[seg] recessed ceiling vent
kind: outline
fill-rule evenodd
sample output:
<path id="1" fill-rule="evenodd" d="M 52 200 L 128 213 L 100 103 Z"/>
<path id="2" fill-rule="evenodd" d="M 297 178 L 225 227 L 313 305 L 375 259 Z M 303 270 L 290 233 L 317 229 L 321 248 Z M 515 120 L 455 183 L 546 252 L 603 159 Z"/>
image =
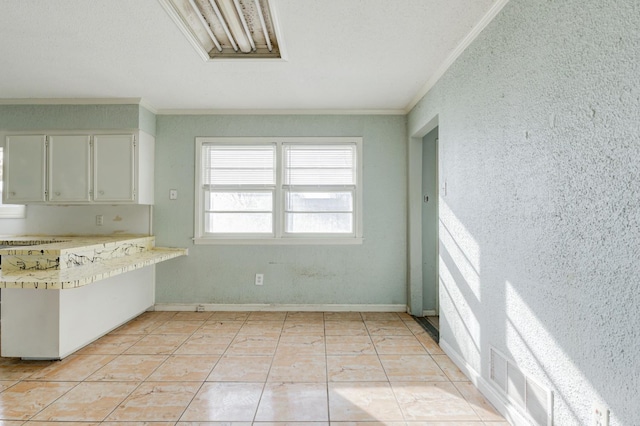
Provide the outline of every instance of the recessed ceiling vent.
<path id="1" fill-rule="evenodd" d="M 270 58 L 282 58 L 281 49 L 277 37 L 277 31 L 274 13 L 268 0 L 158 0 L 194 46 L 203 59 L 208 60 L 239 58 L 249 59 Z"/>

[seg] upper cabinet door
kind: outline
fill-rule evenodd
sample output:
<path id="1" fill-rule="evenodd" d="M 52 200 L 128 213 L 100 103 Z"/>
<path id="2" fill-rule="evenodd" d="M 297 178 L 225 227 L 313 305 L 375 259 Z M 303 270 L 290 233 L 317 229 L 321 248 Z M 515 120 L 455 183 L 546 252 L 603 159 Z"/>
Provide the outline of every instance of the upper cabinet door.
<path id="1" fill-rule="evenodd" d="M 7 137 L 4 153 L 4 175 L 3 202 L 7 204 L 23 204 L 29 202 L 44 202 L 46 198 L 46 176 L 45 172 L 46 160 L 46 135 L 14 135 Z"/>
<path id="2" fill-rule="evenodd" d="M 90 166 L 91 162 L 90 135 L 57 135 L 49 137 L 49 202 L 90 202 L 91 179 Z"/>
<path id="3" fill-rule="evenodd" d="M 126 201 L 133 202 L 135 198 L 135 139 L 133 134 L 125 135 L 94 135 L 94 201 L 122 202 Z"/>

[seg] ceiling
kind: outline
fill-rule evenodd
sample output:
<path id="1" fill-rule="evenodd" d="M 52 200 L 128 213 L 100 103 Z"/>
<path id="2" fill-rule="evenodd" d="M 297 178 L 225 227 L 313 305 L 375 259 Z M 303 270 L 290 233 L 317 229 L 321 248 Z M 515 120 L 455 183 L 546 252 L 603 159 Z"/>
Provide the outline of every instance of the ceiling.
<path id="1" fill-rule="evenodd" d="M 450 63 L 497 12 L 505 0 L 272 0 L 285 60 L 237 60 L 203 61 L 158 0 L 4 0 L 0 4 L 0 99 L 47 98 L 141 98 L 159 112 L 178 110 L 352 110 L 407 111 Z"/>

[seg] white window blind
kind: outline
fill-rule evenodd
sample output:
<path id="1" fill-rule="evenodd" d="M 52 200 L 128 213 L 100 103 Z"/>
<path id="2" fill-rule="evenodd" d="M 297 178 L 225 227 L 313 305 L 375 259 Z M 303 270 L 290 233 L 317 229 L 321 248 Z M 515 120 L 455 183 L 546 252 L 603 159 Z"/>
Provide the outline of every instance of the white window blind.
<path id="1" fill-rule="evenodd" d="M 318 145 L 304 145 L 284 144 L 284 168 L 285 172 L 284 183 L 288 185 L 356 185 L 356 148 L 355 144 L 316 146 Z"/>
<path id="2" fill-rule="evenodd" d="M 265 234 L 272 235 L 274 231 L 273 213 L 275 184 L 275 144 L 267 145 L 240 146 L 216 145 L 202 145 L 203 166 L 204 216 L 204 228 L 206 234 Z"/>

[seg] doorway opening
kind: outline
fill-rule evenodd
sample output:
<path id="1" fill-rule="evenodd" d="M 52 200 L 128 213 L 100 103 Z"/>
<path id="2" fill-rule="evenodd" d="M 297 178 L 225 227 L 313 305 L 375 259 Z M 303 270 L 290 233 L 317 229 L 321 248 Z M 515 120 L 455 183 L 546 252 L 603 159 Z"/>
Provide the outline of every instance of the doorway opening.
<path id="1" fill-rule="evenodd" d="M 439 311 L 439 296 L 438 285 L 439 281 L 438 266 L 438 229 L 439 225 L 438 214 L 439 190 L 438 175 L 438 127 L 436 126 L 422 138 L 422 207 L 421 212 L 422 228 L 421 232 L 422 252 L 422 297 L 423 315 L 435 328 L 439 329 L 438 315 Z"/>

